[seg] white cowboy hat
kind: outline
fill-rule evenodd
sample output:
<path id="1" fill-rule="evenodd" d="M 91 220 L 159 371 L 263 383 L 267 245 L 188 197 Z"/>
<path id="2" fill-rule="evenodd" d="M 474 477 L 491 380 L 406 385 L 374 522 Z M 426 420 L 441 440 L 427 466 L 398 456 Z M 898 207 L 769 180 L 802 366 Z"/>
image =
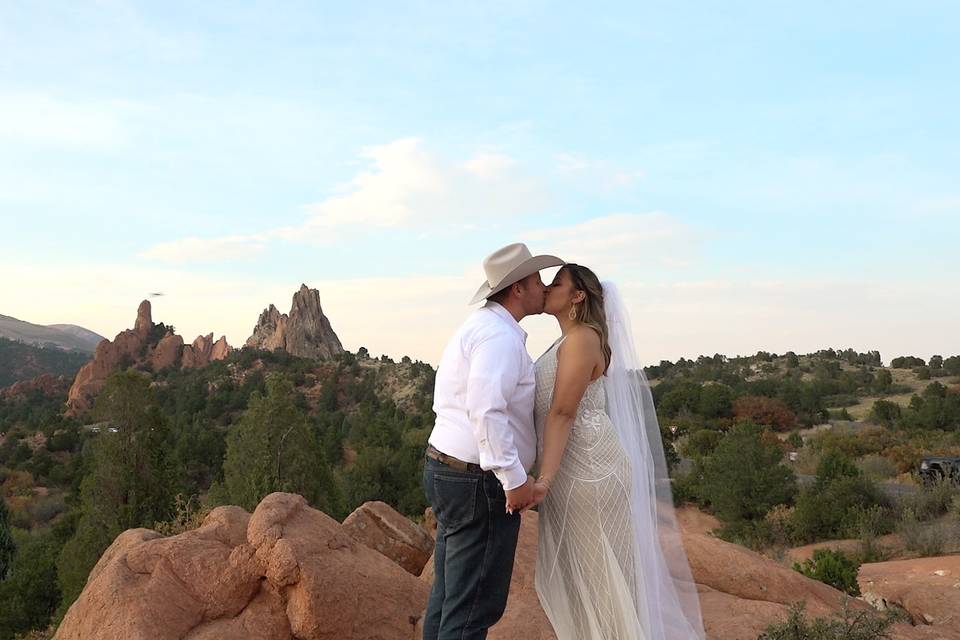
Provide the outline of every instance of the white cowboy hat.
<path id="1" fill-rule="evenodd" d="M 556 256 L 548 255 L 533 256 L 525 244 L 521 243 L 514 243 L 499 249 L 485 258 L 483 262 L 483 269 L 488 279 L 481 286 L 469 304 L 474 304 L 485 299 L 524 278 L 543 269 L 555 266 L 561 266 L 566 263 Z"/>

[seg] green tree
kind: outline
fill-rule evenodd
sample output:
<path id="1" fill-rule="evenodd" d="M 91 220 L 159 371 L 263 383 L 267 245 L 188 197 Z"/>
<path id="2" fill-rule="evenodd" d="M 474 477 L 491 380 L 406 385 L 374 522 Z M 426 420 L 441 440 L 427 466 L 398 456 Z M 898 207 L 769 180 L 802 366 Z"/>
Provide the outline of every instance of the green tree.
<path id="1" fill-rule="evenodd" d="M 955 356 L 948 357 L 943 363 L 943 367 L 946 372 L 951 375 L 960 376 L 960 356 Z"/>
<path id="2" fill-rule="evenodd" d="M 160 410 L 149 376 L 133 370 L 110 375 L 96 402 L 93 413 L 106 425 L 98 436 L 89 442 L 84 455 L 89 456 L 90 470 L 80 483 L 80 518 L 76 532 L 63 548 L 58 563 L 58 575 L 64 598 L 60 608 L 63 613 L 80 593 L 92 568 L 103 552 L 118 534 L 129 528 L 148 527 L 170 518 L 173 500 L 173 472 L 168 459 L 169 443 L 167 419 Z"/>
<path id="3" fill-rule="evenodd" d="M 899 405 L 893 402 L 885 400 L 877 400 L 872 407 L 869 416 L 869 421 L 886 426 L 891 427 L 901 418 L 901 409 Z"/>
<path id="4" fill-rule="evenodd" d="M 888 509 L 889 501 L 868 478 L 864 477 L 847 455 L 836 449 L 830 449 L 825 452 L 818 466 L 816 481 L 798 495 L 796 507 L 791 518 L 791 527 L 797 542 L 807 543 L 818 540 L 853 536 L 857 531 L 861 512 L 876 506 Z"/>
<path id="5" fill-rule="evenodd" d="M 886 369 L 882 369 L 877 372 L 873 385 L 875 392 L 883 394 L 888 393 L 893 383 L 893 378 L 891 372 Z"/>
<path id="6" fill-rule="evenodd" d="M 342 508 L 340 496 L 317 434 L 305 411 L 297 405 L 296 393 L 291 383 L 280 374 L 272 374 L 267 378 L 265 394 L 255 393 L 251 396 L 247 410 L 228 436 L 224 466 L 224 487 L 229 501 L 252 511 L 264 496 L 277 491 L 298 493 L 304 496 L 312 506 L 331 514 L 339 514 Z"/>
<path id="7" fill-rule="evenodd" d="M 707 418 L 716 418 L 727 417 L 731 415 L 733 404 L 733 395 L 729 387 L 718 384 L 707 384 L 702 387 L 699 399 L 696 408 L 697 413 Z"/>
<path id="8" fill-rule="evenodd" d="M 76 523 L 75 513 L 62 519 L 47 532 L 26 537 L 12 565 L 7 579 L 0 582 L 0 640 L 9 640 L 28 631 L 47 627 L 61 599 L 57 576 L 57 559 L 65 542 L 73 534 Z"/>
<path id="9" fill-rule="evenodd" d="M 772 506 L 789 502 L 796 490 L 794 473 L 782 463 L 783 452 L 779 445 L 762 437 L 763 429 L 748 423 L 742 423 L 735 426 L 720 443 L 705 462 L 700 487 L 701 497 L 709 502 L 720 519 L 728 523 L 762 518 Z"/>
<path id="10" fill-rule="evenodd" d="M 8 573 L 12 563 L 16 550 L 16 545 L 13 538 L 9 522 L 9 513 L 5 501 L 0 494 L 0 580 L 4 579 Z"/>

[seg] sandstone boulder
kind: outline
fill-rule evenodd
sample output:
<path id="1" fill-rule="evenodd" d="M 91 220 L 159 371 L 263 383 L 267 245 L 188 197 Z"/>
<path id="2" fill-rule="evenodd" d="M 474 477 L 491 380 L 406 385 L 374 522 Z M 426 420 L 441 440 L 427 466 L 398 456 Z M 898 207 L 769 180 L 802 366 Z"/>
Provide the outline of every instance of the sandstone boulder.
<path id="1" fill-rule="evenodd" d="M 114 541 L 92 571 L 83 593 L 68 611 L 54 638 L 58 640 L 145 640 L 230 638 L 234 640 L 278 640 L 307 639 L 408 640 L 426 601 L 427 586 L 378 553 L 352 540 L 335 520 L 309 507 L 300 495 L 277 493 L 266 496 L 251 516 L 237 507 L 221 507 L 211 512 L 199 529 L 165 539 L 146 529 L 127 530 Z"/>
<path id="2" fill-rule="evenodd" d="M 352 538 L 385 556 L 413 575 L 419 575 L 433 552 L 434 540 L 420 527 L 385 503 L 378 501 L 364 503 L 346 518 L 343 523 L 343 528 Z"/>

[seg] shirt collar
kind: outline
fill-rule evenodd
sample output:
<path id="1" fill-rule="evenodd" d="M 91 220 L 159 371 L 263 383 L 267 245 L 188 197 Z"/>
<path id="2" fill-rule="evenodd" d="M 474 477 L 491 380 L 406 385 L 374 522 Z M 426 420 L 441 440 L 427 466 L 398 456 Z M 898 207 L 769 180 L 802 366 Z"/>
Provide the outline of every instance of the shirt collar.
<path id="1" fill-rule="evenodd" d="M 520 325 L 510 312 L 497 302 L 491 301 L 488 300 L 483 307 L 492 311 L 510 325 L 522 338 L 525 344 L 528 334 Z"/>

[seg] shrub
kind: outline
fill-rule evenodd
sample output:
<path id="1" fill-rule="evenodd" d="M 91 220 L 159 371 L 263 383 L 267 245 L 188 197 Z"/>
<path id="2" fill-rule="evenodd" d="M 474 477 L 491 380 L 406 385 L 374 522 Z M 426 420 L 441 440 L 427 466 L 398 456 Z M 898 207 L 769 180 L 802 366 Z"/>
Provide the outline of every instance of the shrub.
<path id="1" fill-rule="evenodd" d="M 901 418 L 901 409 L 899 405 L 893 402 L 885 400 L 877 400 L 873 405 L 869 414 L 868 418 L 871 422 L 889 427 L 891 427 Z"/>
<path id="2" fill-rule="evenodd" d="M 709 429 L 700 429 L 688 435 L 681 448 L 681 453 L 686 457 L 696 459 L 704 458 L 712 453 L 722 439 L 722 434 L 717 431 Z"/>
<path id="3" fill-rule="evenodd" d="M 805 607 L 803 603 L 794 604 L 790 607 L 787 620 L 767 626 L 763 633 L 759 636 L 757 640 L 890 640 L 889 627 L 894 623 L 902 620 L 902 614 L 891 611 L 880 613 L 873 610 L 852 610 L 849 604 L 849 598 L 845 598 L 840 612 L 829 618 L 817 618 L 811 621 L 807 620 L 804 613 Z"/>
<path id="4" fill-rule="evenodd" d="M 782 400 L 763 396 L 742 396 L 733 403 L 733 415 L 739 420 L 769 427 L 777 431 L 788 431 L 796 427 L 797 417 Z"/>
<path id="5" fill-rule="evenodd" d="M 918 491 L 904 497 L 900 501 L 901 511 L 911 511 L 919 521 L 927 521 L 938 517 L 948 512 L 952 505 L 955 497 L 960 496 L 960 489 L 947 480 L 940 480 L 930 485 L 924 486 Z"/>
<path id="6" fill-rule="evenodd" d="M 182 494 L 176 494 L 174 501 L 174 513 L 170 520 L 155 523 L 154 530 L 163 536 L 168 537 L 199 528 L 213 507 L 201 505 L 194 495 L 185 500 Z"/>
<path id="7" fill-rule="evenodd" d="M 846 538 L 856 534 L 859 511 L 875 506 L 889 508 L 889 501 L 870 480 L 862 476 L 859 470 L 840 451 L 828 451 L 823 456 L 817 470 L 817 477 L 814 484 L 800 493 L 791 524 L 796 541 L 807 543 L 822 539 Z"/>
<path id="8" fill-rule="evenodd" d="M 886 556 L 885 550 L 878 543 L 879 536 L 889 530 L 887 511 L 878 505 L 875 505 L 867 508 L 858 510 L 857 515 L 857 527 L 860 546 L 858 559 L 862 563 L 882 561 Z"/>
<path id="9" fill-rule="evenodd" d="M 943 554 L 947 541 L 957 538 L 958 528 L 954 523 L 934 523 L 924 524 L 911 509 L 906 509 L 902 514 L 899 522 L 897 531 L 905 547 L 909 550 L 917 553 L 922 557 L 938 556 Z"/>
<path id="10" fill-rule="evenodd" d="M 895 464 L 887 458 L 880 455 L 873 454 L 865 456 L 857 461 L 856 465 L 863 475 L 871 480 L 876 481 L 892 478 L 897 475 L 897 468 Z"/>
<path id="11" fill-rule="evenodd" d="M 802 436 L 797 431 L 793 431 L 788 435 L 786 442 L 791 445 L 795 449 L 801 449 L 804 444 Z"/>
<path id="12" fill-rule="evenodd" d="M 859 568 L 859 562 L 848 557 L 839 550 L 825 549 L 816 549 L 813 554 L 813 558 L 805 560 L 802 564 L 794 563 L 793 569 L 808 577 L 815 579 L 853 596 L 861 595 L 857 579 L 857 575 Z"/>

